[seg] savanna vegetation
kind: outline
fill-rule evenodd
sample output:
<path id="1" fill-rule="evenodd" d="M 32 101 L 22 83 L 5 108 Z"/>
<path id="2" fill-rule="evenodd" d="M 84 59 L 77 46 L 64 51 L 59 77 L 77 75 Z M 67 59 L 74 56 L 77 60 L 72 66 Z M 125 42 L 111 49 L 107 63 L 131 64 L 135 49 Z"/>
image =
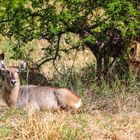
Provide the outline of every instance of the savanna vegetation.
<path id="1" fill-rule="evenodd" d="M 50 85 L 50 86 L 67 87 L 76 92 L 82 98 L 83 106 L 81 113 L 73 113 L 65 111 L 52 113 L 53 112 L 37 111 L 34 112 L 30 109 L 17 109 L 13 107 L 8 108 L 2 100 L 0 102 L 0 139 L 5 140 L 25 139 L 40 140 L 89 140 L 140 140 L 140 106 L 139 77 L 131 71 L 129 66 L 127 56 L 133 52 L 130 47 L 132 42 L 136 41 L 140 42 L 140 4 L 139 0 L 100 0 L 96 1 L 90 0 L 12 0 L 0 0 L 0 51 L 5 53 L 5 63 L 8 65 L 17 65 L 19 60 L 24 59 L 28 64 L 27 70 L 21 74 L 21 80 L 22 84 Z M 1 79 L 1 87 L 3 84 L 3 79 L 4 75 L 0 71 Z M 138 71 L 139 74 L 139 66 Z"/>

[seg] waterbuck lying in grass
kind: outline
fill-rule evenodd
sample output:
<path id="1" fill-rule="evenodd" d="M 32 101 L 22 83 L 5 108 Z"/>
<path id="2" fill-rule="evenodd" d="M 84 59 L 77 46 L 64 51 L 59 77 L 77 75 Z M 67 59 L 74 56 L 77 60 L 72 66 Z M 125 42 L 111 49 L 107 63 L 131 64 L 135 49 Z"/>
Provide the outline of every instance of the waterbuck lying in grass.
<path id="1" fill-rule="evenodd" d="M 82 105 L 82 103 L 80 97 L 79 97 L 71 91 L 65 88 L 61 88 L 45 86 L 27 85 L 22 86 L 20 85 L 19 72 L 25 68 L 26 66 L 25 62 L 21 62 L 21 64 L 17 67 L 6 67 L 3 62 L 3 60 L 0 60 L 0 69 L 5 72 L 5 78 L 4 85 L 2 89 L 2 96 L 8 106 L 15 106 L 17 107 L 30 106 L 36 109 L 47 109 L 53 111 L 55 111 L 61 109 L 61 108 L 66 109 L 70 109 L 78 110 Z"/>

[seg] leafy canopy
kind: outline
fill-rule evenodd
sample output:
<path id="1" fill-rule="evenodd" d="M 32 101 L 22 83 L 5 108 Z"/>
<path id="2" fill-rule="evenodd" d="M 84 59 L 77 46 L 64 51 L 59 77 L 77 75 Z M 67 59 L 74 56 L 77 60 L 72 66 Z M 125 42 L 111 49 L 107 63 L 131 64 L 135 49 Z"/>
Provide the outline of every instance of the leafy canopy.
<path id="1" fill-rule="evenodd" d="M 59 45 L 62 34 L 66 34 L 70 32 L 77 34 L 79 34 L 80 38 L 80 42 L 83 43 L 86 41 L 90 42 L 94 44 L 96 40 L 102 39 L 102 37 L 98 38 L 96 33 L 103 31 L 109 28 L 115 28 L 119 30 L 124 38 L 129 37 L 137 36 L 140 31 L 140 4 L 138 0 L 133 1 L 131 0 L 100 0 L 96 1 L 92 0 L 23 0 L 0 0 L 0 33 L 5 36 L 11 37 L 20 42 L 25 43 L 34 39 L 47 39 L 52 45 L 50 46 L 55 48 L 53 49 L 59 51 Z M 53 54 L 56 55 L 56 53 Z"/>

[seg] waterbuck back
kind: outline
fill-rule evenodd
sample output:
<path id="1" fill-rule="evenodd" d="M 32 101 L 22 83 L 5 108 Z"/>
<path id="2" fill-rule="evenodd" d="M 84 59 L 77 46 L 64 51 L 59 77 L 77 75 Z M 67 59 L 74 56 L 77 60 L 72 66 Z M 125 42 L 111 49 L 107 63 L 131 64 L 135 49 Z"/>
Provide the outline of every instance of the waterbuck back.
<path id="1" fill-rule="evenodd" d="M 8 106 L 15 106 L 19 107 L 28 106 L 28 105 L 34 107 L 32 108 L 41 109 L 46 109 L 55 111 L 56 110 L 60 108 L 69 109 L 67 108 L 79 109 L 82 105 L 82 103 L 80 97 L 68 89 L 64 88 L 60 88 L 44 86 L 28 85 L 20 86 L 19 72 L 24 69 L 26 65 L 25 62 L 23 62 L 18 66 L 20 67 L 7 67 L 2 64 L 4 63 L 0 61 L 0 69 L 2 69 L 6 73 L 4 86 L 3 89 L 3 97 Z"/>
<path id="2" fill-rule="evenodd" d="M 17 102 L 17 106 L 21 106 L 20 107 L 27 105 L 30 105 L 38 109 L 43 109 L 56 110 L 60 108 L 73 108 L 77 109 L 81 107 L 82 103 L 80 98 L 69 90 L 64 88 L 59 88 L 44 86 L 37 86 L 31 85 L 27 85 L 25 86 L 21 86 L 20 89 L 18 98 Z"/>

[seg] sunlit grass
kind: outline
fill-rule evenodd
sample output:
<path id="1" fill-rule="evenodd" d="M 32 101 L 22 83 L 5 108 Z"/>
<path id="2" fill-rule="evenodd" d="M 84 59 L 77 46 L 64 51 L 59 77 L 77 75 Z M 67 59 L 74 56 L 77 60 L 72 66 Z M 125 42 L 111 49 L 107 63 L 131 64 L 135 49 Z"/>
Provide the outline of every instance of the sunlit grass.
<path id="1" fill-rule="evenodd" d="M 21 110 L 20 110 L 17 116 L 8 116 L 7 120 L 5 124 L 1 125 L 0 130 L 0 135 L 1 139 L 8 139 L 12 140 L 17 139 L 21 140 L 28 139 L 28 140 L 32 139 L 36 140 L 40 139 L 47 140 L 76 140 L 74 139 L 80 140 L 78 139 L 85 140 L 99 140 L 97 139 L 106 140 L 125 140 L 123 139 L 130 140 L 128 139 L 134 140 L 138 140 L 140 135 L 140 114 L 136 113 L 128 114 L 123 114 L 109 115 L 103 113 L 99 111 L 97 111 L 93 114 L 92 115 L 88 112 L 81 113 L 77 114 L 72 114 L 68 112 L 55 113 L 47 112 L 32 112 L 28 111 L 22 115 Z M 5 122 L 4 120 L 1 120 L 1 123 Z M 18 110 L 15 111 L 18 112 Z"/>

